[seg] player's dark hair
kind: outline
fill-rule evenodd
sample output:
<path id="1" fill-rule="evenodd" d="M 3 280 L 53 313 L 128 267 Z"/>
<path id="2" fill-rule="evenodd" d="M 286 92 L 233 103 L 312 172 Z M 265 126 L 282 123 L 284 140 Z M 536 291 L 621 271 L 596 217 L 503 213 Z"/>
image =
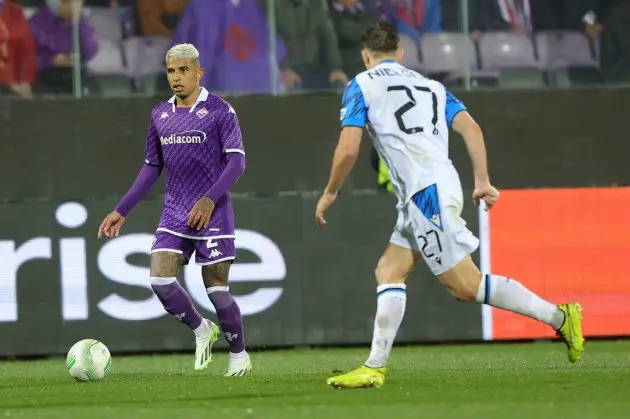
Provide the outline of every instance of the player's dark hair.
<path id="1" fill-rule="evenodd" d="M 392 53 L 398 49 L 400 38 L 397 29 L 391 24 L 385 21 L 380 21 L 368 29 L 363 36 L 363 47 L 373 52 Z"/>

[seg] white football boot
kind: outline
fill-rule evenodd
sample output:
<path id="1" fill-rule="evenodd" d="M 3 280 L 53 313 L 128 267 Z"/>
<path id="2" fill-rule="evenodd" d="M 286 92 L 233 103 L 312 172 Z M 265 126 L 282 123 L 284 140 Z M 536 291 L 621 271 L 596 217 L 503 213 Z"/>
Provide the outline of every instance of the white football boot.
<path id="1" fill-rule="evenodd" d="M 207 319 L 202 319 L 202 325 L 194 331 L 196 338 L 196 349 L 194 366 L 194 370 L 198 371 L 206 369 L 212 360 L 212 353 L 211 353 L 213 345 L 217 342 L 220 331 L 219 327 L 215 324 Z"/>
<path id="2" fill-rule="evenodd" d="M 224 376 L 226 377 L 243 376 L 247 375 L 252 369 L 252 365 L 249 354 L 244 351 L 238 354 L 229 353 L 228 369 L 227 372 Z"/>

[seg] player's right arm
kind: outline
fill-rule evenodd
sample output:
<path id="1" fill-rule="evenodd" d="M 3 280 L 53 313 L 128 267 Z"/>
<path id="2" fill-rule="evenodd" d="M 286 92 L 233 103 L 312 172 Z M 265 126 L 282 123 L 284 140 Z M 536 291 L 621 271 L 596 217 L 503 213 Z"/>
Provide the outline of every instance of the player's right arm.
<path id="1" fill-rule="evenodd" d="M 463 137 L 470 158 L 472 162 L 475 182 L 475 190 L 472 196 L 477 206 L 482 198 L 489 209 L 497 201 L 499 193 L 490 183 L 487 164 L 487 156 L 484 138 L 482 130 L 478 124 L 467 111 L 463 104 L 456 98 L 451 93 L 447 92 L 446 116 L 448 125 Z"/>
<path id="2" fill-rule="evenodd" d="M 328 209 L 335 201 L 339 191 L 352 170 L 357 160 L 364 127 L 367 122 L 367 109 L 362 91 L 356 80 L 354 78 L 347 86 L 342 98 L 342 107 L 340 112 L 341 132 L 337 146 L 335 150 L 329 180 L 316 207 L 315 216 L 317 223 L 321 226 L 326 225 L 325 214 Z"/>
<path id="3" fill-rule="evenodd" d="M 120 230 L 125 223 L 127 215 L 131 210 L 148 192 L 159 178 L 163 169 L 163 161 L 159 139 L 152 117 L 149 126 L 146 145 L 145 156 L 145 161 L 132 186 L 125 196 L 121 200 L 113 211 L 107 215 L 99 227 L 98 237 L 116 237 L 120 234 Z"/>

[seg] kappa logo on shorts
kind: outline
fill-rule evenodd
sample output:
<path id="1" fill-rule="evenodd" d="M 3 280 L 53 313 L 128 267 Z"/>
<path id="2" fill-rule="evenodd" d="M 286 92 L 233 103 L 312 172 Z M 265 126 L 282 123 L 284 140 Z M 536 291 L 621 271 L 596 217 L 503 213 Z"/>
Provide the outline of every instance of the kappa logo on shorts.
<path id="1" fill-rule="evenodd" d="M 218 249 L 214 249 L 210 252 L 209 257 L 210 258 L 215 258 L 221 256 L 222 256 L 222 251 L 221 253 Z"/>

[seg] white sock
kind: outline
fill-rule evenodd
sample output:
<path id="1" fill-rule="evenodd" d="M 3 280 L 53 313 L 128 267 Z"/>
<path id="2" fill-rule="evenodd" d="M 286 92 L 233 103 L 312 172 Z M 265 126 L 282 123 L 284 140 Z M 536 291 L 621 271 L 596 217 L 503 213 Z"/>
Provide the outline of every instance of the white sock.
<path id="1" fill-rule="evenodd" d="M 488 274 L 483 276 L 478 289 L 476 298 L 477 302 L 490 305 L 498 308 L 521 314 L 545 323 L 557 330 L 561 327 L 564 321 L 564 313 L 559 310 L 557 306 L 544 300 L 529 290 L 520 283 L 512 279 L 497 275 Z"/>
<path id="2" fill-rule="evenodd" d="M 384 366 L 387 362 L 398 330 L 403 319 L 406 305 L 406 284 L 385 284 L 377 287 L 377 309 L 374 324 L 374 329 L 370 355 L 365 363 L 366 366 L 373 368 L 379 368 Z"/>
<path id="3" fill-rule="evenodd" d="M 229 358 L 236 359 L 246 358 L 247 357 L 247 353 L 244 349 L 242 352 L 236 353 L 229 352 Z"/>
<path id="4" fill-rule="evenodd" d="M 199 337 L 205 337 L 210 333 L 211 329 L 205 319 L 202 319 L 202 321 L 200 325 L 195 329 L 193 331 L 194 334 Z"/>

